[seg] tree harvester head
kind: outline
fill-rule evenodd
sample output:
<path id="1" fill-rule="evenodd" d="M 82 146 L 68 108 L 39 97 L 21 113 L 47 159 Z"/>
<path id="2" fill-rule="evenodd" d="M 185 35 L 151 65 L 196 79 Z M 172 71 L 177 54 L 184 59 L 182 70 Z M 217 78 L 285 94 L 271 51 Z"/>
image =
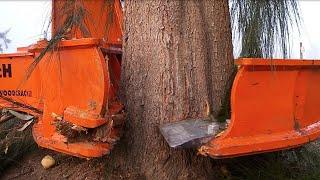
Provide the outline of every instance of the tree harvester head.
<path id="1" fill-rule="evenodd" d="M 161 127 L 161 131 L 167 141 L 171 147 L 197 147 L 200 154 L 214 158 L 227 158 L 275 151 L 297 147 L 318 139 L 320 135 L 320 112 L 318 108 L 320 105 L 320 84 L 316 82 L 320 81 L 320 61 L 314 60 L 296 60 L 249 58 L 245 58 L 235 61 L 239 68 L 233 82 L 233 86 L 231 92 L 231 119 L 224 123 L 217 123 L 211 117 L 194 120 L 184 120 L 174 123 L 166 124 Z"/>
<path id="2" fill-rule="evenodd" d="M 109 153 L 113 145 L 119 138 L 124 118 L 123 106 L 118 99 L 117 95 L 120 78 L 120 68 L 122 52 L 122 31 L 121 27 L 122 13 L 120 1 L 113 1 L 109 3 L 103 0 L 87 1 L 74 1 L 54 0 L 52 6 L 52 37 L 51 41 L 43 40 L 39 41 L 35 44 L 23 48 L 19 48 L 17 53 L 0 55 L 0 107 L 13 110 L 19 113 L 25 113 L 33 115 L 37 120 L 33 127 L 33 136 L 38 145 L 54 150 L 75 156 L 88 158 L 101 156 Z"/>
<path id="3" fill-rule="evenodd" d="M 50 41 L 42 40 L 30 46 L 18 49 L 17 53 L 0 55 L 0 107 L 13 110 L 17 113 L 34 115 L 37 119 L 33 127 L 33 135 L 35 140 L 40 146 L 75 156 L 89 158 L 102 156 L 109 153 L 114 143 L 120 136 L 124 118 L 123 106 L 117 96 L 120 78 L 120 70 L 122 51 L 122 11 L 120 1 L 112 1 L 98 0 L 93 1 L 71 0 L 54 0 L 52 5 L 53 9 L 52 26 L 52 37 Z M 320 86 L 317 82 L 320 78 L 320 63 L 316 61 L 287 60 L 242 59 L 236 62 L 239 67 L 231 92 L 231 121 L 225 125 L 214 122 L 212 117 L 193 119 L 162 125 L 161 131 L 171 147 L 197 147 L 201 155 L 207 155 L 214 158 L 225 158 L 274 151 L 300 146 L 318 138 L 320 134 L 320 113 L 317 109 L 320 105 Z"/>

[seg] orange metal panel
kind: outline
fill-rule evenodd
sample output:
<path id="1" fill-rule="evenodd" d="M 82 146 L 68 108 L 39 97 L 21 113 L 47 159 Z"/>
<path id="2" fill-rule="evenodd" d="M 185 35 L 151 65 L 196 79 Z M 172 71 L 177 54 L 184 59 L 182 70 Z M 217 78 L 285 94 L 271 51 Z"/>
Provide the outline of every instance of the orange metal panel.
<path id="1" fill-rule="evenodd" d="M 18 48 L 18 53 L 0 54 L 0 107 L 6 108 L 29 113 L 39 118 L 33 129 L 33 134 L 36 141 L 40 146 L 80 157 L 98 157 L 110 152 L 112 144 L 93 141 L 85 141 L 73 143 L 68 143 L 65 137 L 58 132 L 55 125 L 57 117 L 73 125 L 88 128 L 96 128 L 109 122 L 120 123 L 111 118 L 120 111 L 123 107 L 116 97 L 120 79 L 120 72 L 122 37 L 122 11 L 120 1 L 116 0 L 112 1 L 98 0 L 93 1 L 81 0 L 72 1 L 64 0 L 53 0 L 53 36 L 64 27 L 66 18 L 73 13 L 67 14 L 64 8 L 67 3 L 75 2 L 70 8 L 74 12 L 81 9 L 84 13 L 81 26 L 74 26 L 68 30 L 67 36 L 59 42 L 54 50 L 47 52 L 27 79 L 27 75 L 31 67 L 35 65 L 34 59 L 48 46 L 46 39 L 28 47 Z M 112 126 L 109 139 L 116 139 L 120 131 Z M 89 34 L 83 33 L 83 25 L 87 29 Z M 104 55 L 108 57 L 106 62 Z"/>
<path id="2" fill-rule="evenodd" d="M 0 107 L 10 107 L 14 109 L 27 112 L 36 115 L 42 110 L 43 106 L 43 100 L 41 94 L 41 87 L 38 86 L 41 84 L 41 77 L 40 73 L 39 68 L 35 68 L 34 72 L 30 77 L 28 81 L 26 81 L 26 72 L 33 61 L 34 55 L 31 53 L 15 53 L 11 54 L 6 54 L 0 55 L 0 85 L 1 83 L 0 92 L 0 97 L 4 97 L 6 99 L 0 98 Z M 17 106 L 17 104 L 22 104 L 25 106 Z M 36 109 L 39 111 L 32 111 Z"/>
<path id="3" fill-rule="evenodd" d="M 89 38 L 87 37 L 102 39 L 104 42 L 103 46 L 107 46 L 107 44 L 122 44 L 122 10 L 120 0 L 112 0 L 108 1 L 104 0 L 76 0 L 72 6 L 72 12 L 77 12 L 80 8 L 84 10 L 84 16 L 81 20 L 83 27 L 76 26 L 70 30 L 69 39 L 76 38 Z M 66 19 L 69 14 L 66 14 L 66 4 L 72 2 L 67 0 L 53 0 L 53 25 L 52 27 L 53 31 L 53 35 L 59 31 L 59 29 L 63 27 Z M 84 34 L 82 29 L 86 28 L 90 34 Z"/>
<path id="4" fill-rule="evenodd" d="M 59 43 L 59 51 L 52 51 L 47 53 L 33 71 L 29 79 L 26 79 L 26 74 L 35 57 L 41 52 L 46 45 L 46 41 L 41 41 L 37 44 L 30 46 L 28 55 L 22 56 L 22 54 L 11 54 L 0 56 L 0 75 L 0 82 L 1 86 L 0 93 L 0 106 L 7 108 L 30 113 L 39 117 L 39 120 L 34 126 L 33 132 L 35 140 L 40 146 L 81 157 L 97 157 L 109 153 L 111 145 L 107 143 L 96 142 L 66 143 L 66 138 L 58 133 L 54 124 L 56 120 L 53 114 L 65 118 L 63 119 L 79 126 L 90 128 L 94 128 L 106 123 L 111 119 L 105 117 L 108 100 L 114 97 L 114 90 L 111 96 L 109 94 L 111 86 L 109 76 L 109 70 L 104 57 L 99 47 L 97 39 L 80 39 L 76 40 L 65 40 Z M 33 109 L 39 110 L 34 113 Z"/>
<path id="5" fill-rule="evenodd" d="M 77 107 L 78 116 L 84 123 L 78 125 L 84 125 L 88 122 L 88 126 L 92 128 L 101 125 L 100 121 L 104 117 L 105 107 L 107 103 L 109 91 L 109 82 L 108 67 L 102 54 L 94 43 L 85 46 L 79 45 L 79 41 L 84 41 L 81 39 L 77 40 L 73 40 L 68 43 L 61 43 L 60 47 L 64 44 L 72 44 L 73 41 L 76 46 L 66 46 L 55 52 L 46 55 L 39 65 L 41 67 L 42 81 L 44 84 L 43 92 L 45 98 L 43 116 L 41 122 L 34 126 L 34 131 L 35 139 L 39 145 L 55 150 L 69 153 L 78 156 L 95 157 L 97 153 L 100 156 L 109 152 L 109 148 L 105 148 L 105 144 L 90 142 L 91 146 L 87 146 L 72 144 L 74 145 L 65 144 L 62 138 L 58 136 L 55 127 L 52 123 L 56 120 L 52 115 L 53 113 L 63 117 L 67 121 L 71 121 L 68 118 L 68 108 Z M 91 114 L 94 118 L 88 118 L 81 114 Z M 55 139 L 55 135 L 60 138 Z"/>
<path id="6" fill-rule="evenodd" d="M 231 106 L 232 112 L 231 123 L 221 136 L 215 138 L 199 149 L 201 153 L 216 158 L 225 158 L 273 151 L 290 148 L 302 145 L 316 139 L 320 136 L 320 92 L 320 61 L 292 60 L 275 60 L 251 59 L 241 59 L 236 62 L 240 67 L 233 84 L 231 99 Z"/>

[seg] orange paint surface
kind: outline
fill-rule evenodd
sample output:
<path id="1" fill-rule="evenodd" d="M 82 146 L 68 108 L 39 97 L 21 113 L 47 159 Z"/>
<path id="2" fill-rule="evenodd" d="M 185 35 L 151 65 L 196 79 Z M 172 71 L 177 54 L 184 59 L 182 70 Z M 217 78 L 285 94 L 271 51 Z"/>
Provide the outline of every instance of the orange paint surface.
<path id="1" fill-rule="evenodd" d="M 122 36 L 122 12 L 120 1 L 116 1 L 112 4 L 106 5 L 104 0 L 86 1 L 76 1 L 76 6 L 81 6 L 86 12 L 83 20 L 90 34 L 88 37 L 83 34 L 79 27 L 74 27 L 68 37 L 60 42 L 54 50 L 48 51 L 27 79 L 27 73 L 34 62 L 34 59 L 47 47 L 48 41 L 41 41 L 28 47 L 18 48 L 18 53 L 6 54 L 0 54 L 0 107 L 7 108 L 31 114 L 39 118 L 33 129 L 33 135 L 35 140 L 40 146 L 75 156 L 82 157 L 99 157 L 110 152 L 112 145 L 106 143 L 90 141 L 91 142 L 83 142 L 67 143 L 66 138 L 57 132 L 55 125 L 55 116 L 61 117 L 72 124 L 86 128 L 95 128 L 104 124 L 111 120 L 113 113 L 117 113 L 122 106 L 117 100 L 115 96 L 118 89 L 118 82 L 120 79 L 120 72 Z M 53 36 L 63 25 L 67 16 L 63 10 L 62 6 L 69 1 L 63 0 L 53 0 Z M 113 129 L 111 133 L 113 136 L 118 133 Z M 104 57 L 107 56 L 108 62 Z"/>
<path id="2" fill-rule="evenodd" d="M 207 144 L 201 148 L 201 153 L 216 158 L 226 158 L 280 150 L 300 146 L 304 144 L 317 139 L 320 135 L 320 82 L 320 61 L 306 60 L 277 60 L 255 59 L 241 59 L 235 62 L 240 67 L 233 84 L 231 98 L 231 109 L 232 111 L 231 122 L 228 127 L 220 137 L 216 137 Z"/>
<path id="3" fill-rule="evenodd" d="M 86 142 L 66 143 L 66 138 L 57 132 L 54 124 L 56 120 L 52 114 L 62 117 L 67 121 L 76 125 L 88 128 L 95 128 L 108 122 L 110 116 L 123 106 L 118 102 L 112 104 L 119 86 L 120 76 L 122 33 L 122 12 L 119 0 L 107 8 L 101 8 L 106 1 L 102 0 L 88 1 L 82 0 L 82 5 L 88 14 L 85 18 L 86 26 L 90 32 L 90 37 L 86 38 L 79 28 L 71 29 L 72 35 L 61 41 L 55 50 L 48 52 L 34 70 L 30 77 L 26 79 L 27 72 L 34 60 L 47 45 L 47 41 L 41 41 L 34 45 L 18 49 L 17 53 L 0 55 L 0 107 L 8 108 L 32 114 L 39 118 L 33 129 L 33 134 L 36 141 L 40 146 L 75 156 L 82 157 L 99 157 L 110 152 L 112 144 L 97 142 Z M 280 150 L 300 146 L 318 138 L 320 134 L 320 82 L 320 61 L 247 59 L 241 59 L 235 62 L 240 68 L 234 81 L 231 96 L 231 102 L 232 116 L 230 125 L 221 135 L 200 148 L 200 153 L 216 158 L 226 158 Z M 61 10 L 66 0 L 54 0 L 53 5 L 53 35 L 62 27 L 66 16 Z M 107 63 L 104 55 L 108 57 Z"/>
<path id="4" fill-rule="evenodd" d="M 122 10 L 120 0 L 107 1 L 105 0 L 76 0 L 74 4 L 69 8 L 65 8 L 66 6 L 69 7 L 70 1 L 64 0 L 53 0 L 53 24 L 52 28 L 53 32 L 53 35 L 59 31 L 65 24 L 66 19 L 68 16 L 65 11 L 71 10 L 76 13 L 80 9 L 84 9 L 83 16 L 80 21 L 82 25 L 80 26 L 75 26 L 70 30 L 69 39 L 76 38 L 84 38 L 89 37 L 101 39 L 103 41 L 102 46 L 106 47 L 110 44 L 115 44 L 122 45 Z"/>

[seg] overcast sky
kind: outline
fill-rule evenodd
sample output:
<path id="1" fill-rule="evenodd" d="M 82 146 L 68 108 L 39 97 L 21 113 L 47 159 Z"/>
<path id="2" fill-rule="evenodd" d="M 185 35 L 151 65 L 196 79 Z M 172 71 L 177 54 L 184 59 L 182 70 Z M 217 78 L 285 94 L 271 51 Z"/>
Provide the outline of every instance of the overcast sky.
<path id="1" fill-rule="evenodd" d="M 35 0 L 31 1 L 27 0 L 0 0 L 0 33 L 8 29 L 11 29 L 8 34 L 8 38 L 12 40 L 12 42 L 6 52 L 14 52 L 16 48 L 22 46 L 26 46 L 37 41 L 41 37 L 43 37 L 43 31 L 46 29 L 45 24 L 50 18 L 51 8 L 51 0 Z"/>
<path id="2" fill-rule="evenodd" d="M 44 32 L 47 28 L 47 25 L 50 18 L 51 8 L 51 0 L 0 0 L 0 32 L 11 29 L 7 37 L 12 40 L 12 42 L 6 52 L 14 52 L 17 47 L 26 46 L 37 41 L 39 39 L 44 37 Z M 302 41 L 305 48 L 304 57 L 310 59 L 320 59 L 320 25 L 319 21 L 320 15 L 320 1 L 316 0 L 300 0 L 301 14 L 303 19 L 301 33 L 295 32 L 292 33 L 292 39 L 291 58 L 299 58 L 299 42 Z"/>

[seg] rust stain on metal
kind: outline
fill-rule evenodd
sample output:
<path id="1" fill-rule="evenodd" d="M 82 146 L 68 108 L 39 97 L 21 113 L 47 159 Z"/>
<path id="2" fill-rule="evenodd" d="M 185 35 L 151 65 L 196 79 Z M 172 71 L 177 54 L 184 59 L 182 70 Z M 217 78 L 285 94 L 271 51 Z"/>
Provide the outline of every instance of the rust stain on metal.
<path id="1" fill-rule="evenodd" d="M 88 102 L 89 110 L 95 110 L 97 107 L 97 102 L 93 100 L 91 100 Z"/>

